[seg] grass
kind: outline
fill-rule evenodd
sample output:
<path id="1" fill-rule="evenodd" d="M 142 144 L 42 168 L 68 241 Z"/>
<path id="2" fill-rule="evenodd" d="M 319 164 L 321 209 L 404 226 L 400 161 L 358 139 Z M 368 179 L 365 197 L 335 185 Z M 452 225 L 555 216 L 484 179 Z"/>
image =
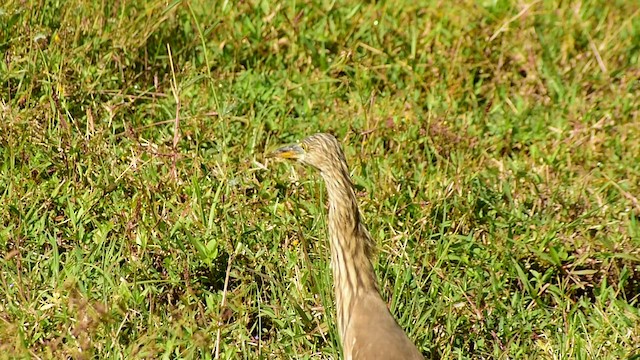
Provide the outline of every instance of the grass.
<path id="1" fill-rule="evenodd" d="M 468 359 L 637 359 L 640 333 L 640 142 L 640 8 L 634 1 L 426 1 L 419 5 L 402 0 L 375 3 L 315 1 L 171 2 L 163 1 L 9 1 L 0 6 L 0 117 L 0 358 L 340 358 L 328 260 L 324 188 L 317 175 L 298 166 L 269 163 L 263 155 L 275 147 L 319 131 L 332 131 L 343 143 L 366 222 L 379 247 L 375 261 L 382 291 L 397 319 L 427 357 Z"/>

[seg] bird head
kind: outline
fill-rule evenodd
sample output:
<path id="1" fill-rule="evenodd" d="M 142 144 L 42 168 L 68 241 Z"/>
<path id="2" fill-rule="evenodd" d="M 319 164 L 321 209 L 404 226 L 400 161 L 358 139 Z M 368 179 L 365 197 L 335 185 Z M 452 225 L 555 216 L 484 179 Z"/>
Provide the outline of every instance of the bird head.
<path id="1" fill-rule="evenodd" d="M 342 169 L 342 163 L 346 164 L 344 155 L 338 142 L 334 136 L 326 133 L 318 133 L 302 140 L 296 144 L 281 147 L 270 154 L 271 157 L 295 160 L 303 164 L 311 166 L 316 168 L 322 172 L 326 172 L 335 169 Z"/>

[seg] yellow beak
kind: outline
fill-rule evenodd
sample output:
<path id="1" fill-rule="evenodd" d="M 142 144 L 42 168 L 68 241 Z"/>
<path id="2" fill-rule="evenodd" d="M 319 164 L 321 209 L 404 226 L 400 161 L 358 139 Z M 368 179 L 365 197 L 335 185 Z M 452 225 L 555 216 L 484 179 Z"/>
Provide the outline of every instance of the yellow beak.
<path id="1" fill-rule="evenodd" d="M 299 145 L 295 144 L 296 145 L 291 145 L 282 147 L 274 151 L 267 156 L 269 157 L 273 157 L 287 159 L 293 159 L 295 160 L 300 158 L 305 152 Z"/>

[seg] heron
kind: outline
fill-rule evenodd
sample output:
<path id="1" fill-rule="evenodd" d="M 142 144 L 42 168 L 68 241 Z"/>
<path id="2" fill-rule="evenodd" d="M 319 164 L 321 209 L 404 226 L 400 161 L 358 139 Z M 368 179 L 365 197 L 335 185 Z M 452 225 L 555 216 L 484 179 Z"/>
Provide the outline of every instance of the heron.
<path id="1" fill-rule="evenodd" d="M 380 294 L 371 259 L 374 248 L 374 243 L 362 220 L 345 156 L 337 139 L 332 134 L 320 133 L 306 138 L 296 144 L 282 147 L 270 154 L 271 157 L 294 160 L 318 170 L 325 183 L 328 196 L 328 229 L 337 316 L 337 324 L 344 358 L 348 360 L 375 359 L 401 359 L 406 360 L 423 359 L 422 355 L 393 317 Z"/>

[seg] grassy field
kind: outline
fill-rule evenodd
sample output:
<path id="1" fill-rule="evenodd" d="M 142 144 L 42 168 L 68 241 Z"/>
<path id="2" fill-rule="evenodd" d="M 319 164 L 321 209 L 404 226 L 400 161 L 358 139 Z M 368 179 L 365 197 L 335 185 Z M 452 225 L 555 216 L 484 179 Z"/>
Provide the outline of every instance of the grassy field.
<path id="1" fill-rule="evenodd" d="M 97 1 L 7 0 L 0 9 L 0 358 L 108 358 L 339 359 L 340 355 L 329 268 L 324 187 L 317 174 L 292 164 L 269 162 L 266 152 L 319 131 L 333 132 L 343 143 L 364 217 L 378 247 L 375 264 L 383 295 L 399 322 L 427 357 L 454 359 L 638 359 L 640 353 L 640 3 L 634 1 L 426 1 L 390 0 L 377 3 L 317 1 Z"/>

